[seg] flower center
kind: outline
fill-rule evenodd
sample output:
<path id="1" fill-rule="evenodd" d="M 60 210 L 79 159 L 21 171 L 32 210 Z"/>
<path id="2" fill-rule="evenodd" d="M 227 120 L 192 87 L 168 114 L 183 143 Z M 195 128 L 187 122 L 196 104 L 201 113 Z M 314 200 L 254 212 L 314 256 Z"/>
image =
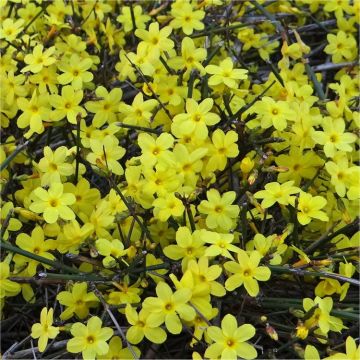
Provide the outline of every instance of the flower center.
<path id="1" fill-rule="evenodd" d="M 223 207 L 219 205 L 217 205 L 218 206 L 215 206 L 214 210 L 216 211 L 214 212 L 221 213 L 223 211 Z"/>
<path id="2" fill-rule="evenodd" d="M 273 115 L 277 115 L 278 113 L 278 109 L 273 109 L 272 112 Z"/>
<path id="3" fill-rule="evenodd" d="M 173 307 L 171 303 L 167 303 L 165 306 L 165 308 L 167 311 L 171 311 Z"/>
<path id="4" fill-rule="evenodd" d="M 233 339 L 228 339 L 226 343 L 228 347 L 233 347 L 235 343 Z"/>
<path id="5" fill-rule="evenodd" d="M 95 340 L 93 336 L 91 335 L 89 335 L 86 339 L 89 344 L 93 344 Z"/>
<path id="6" fill-rule="evenodd" d="M 49 203 L 51 207 L 57 207 L 58 205 L 58 199 L 51 199 Z"/>

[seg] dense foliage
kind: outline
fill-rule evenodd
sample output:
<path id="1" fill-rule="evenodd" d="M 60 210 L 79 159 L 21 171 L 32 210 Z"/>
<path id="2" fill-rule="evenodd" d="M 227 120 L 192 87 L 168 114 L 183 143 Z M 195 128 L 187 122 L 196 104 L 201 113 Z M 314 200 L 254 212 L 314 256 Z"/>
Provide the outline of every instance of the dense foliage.
<path id="1" fill-rule="evenodd" d="M 178 0 L 174 1 L 2 0 L 0 6 L 1 147 L 1 243 L 0 284 L 2 347 L 3 358 L 33 358 L 136 359 L 140 358 L 247 359 L 264 358 L 359 359 L 359 292 L 358 272 L 360 171 L 359 162 L 359 103 L 358 60 L 359 0 L 300 0 L 286 1 Z"/>

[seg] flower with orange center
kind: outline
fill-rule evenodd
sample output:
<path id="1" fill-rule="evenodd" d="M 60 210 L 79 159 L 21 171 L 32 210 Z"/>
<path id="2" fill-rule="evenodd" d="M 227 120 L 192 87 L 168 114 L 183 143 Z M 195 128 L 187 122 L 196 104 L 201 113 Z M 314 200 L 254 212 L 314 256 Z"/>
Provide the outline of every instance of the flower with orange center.
<path id="1" fill-rule="evenodd" d="M 36 188 L 33 192 L 37 199 L 30 205 L 30 210 L 36 213 L 42 213 L 45 221 L 50 224 L 55 223 L 60 217 L 64 220 L 74 220 L 75 216 L 74 212 L 67 206 L 75 203 L 76 199 L 74 195 L 70 193 L 63 193 L 63 184 L 59 183 L 53 183 L 48 190 L 46 190 L 40 187 Z"/>
<path id="2" fill-rule="evenodd" d="M 227 314 L 223 319 L 221 323 L 221 328 L 214 326 L 210 326 L 207 330 L 207 335 L 215 342 L 206 349 L 205 356 L 206 358 L 217 359 L 221 355 L 221 359 L 234 360 L 238 358 L 249 359 L 253 359 L 257 357 L 257 351 L 253 346 L 246 342 L 255 335 L 255 328 L 250 324 L 244 324 L 239 327 L 238 326 L 236 318 L 231 314 Z"/>
<path id="3" fill-rule="evenodd" d="M 261 258 L 261 254 L 255 250 L 251 252 L 250 256 L 243 250 L 239 248 L 238 257 L 238 262 L 232 261 L 225 263 L 224 266 L 227 271 L 234 274 L 229 277 L 225 283 L 225 287 L 228 291 L 232 291 L 237 288 L 243 285 L 247 291 L 250 296 L 255 297 L 259 292 L 259 288 L 258 281 L 266 281 L 270 279 L 271 273 L 270 269 L 265 266 L 259 266 Z"/>

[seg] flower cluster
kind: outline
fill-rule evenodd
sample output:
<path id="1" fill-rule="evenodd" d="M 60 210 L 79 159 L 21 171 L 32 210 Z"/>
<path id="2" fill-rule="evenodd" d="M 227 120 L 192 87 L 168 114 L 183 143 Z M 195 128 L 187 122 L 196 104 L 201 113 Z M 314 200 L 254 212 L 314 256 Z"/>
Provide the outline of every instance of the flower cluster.
<path id="1" fill-rule="evenodd" d="M 142 357 L 211 359 L 298 358 L 356 359 L 360 351 L 356 344 L 358 267 L 360 174 L 359 157 L 359 69 L 357 65 L 360 0 L 231 1 L 219 0 L 129 1 L 4 0 L 0 5 L 2 21 L 0 26 L 1 134 L 0 157 L 1 216 L 0 309 L 4 326 L 9 326 L 4 344 L 6 353 L 26 350 L 27 342 L 39 339 L 28 354 L 59 351 L 66 357 L 81 356 L 85 359 L 137 359 Z M 20 334 L 31 331 L 31 336 L 9 344 L 18 323 Z M 159 354 L 148 344 L 158 344 Z M 18 311 L 21 321 L 12 316 Z"/>

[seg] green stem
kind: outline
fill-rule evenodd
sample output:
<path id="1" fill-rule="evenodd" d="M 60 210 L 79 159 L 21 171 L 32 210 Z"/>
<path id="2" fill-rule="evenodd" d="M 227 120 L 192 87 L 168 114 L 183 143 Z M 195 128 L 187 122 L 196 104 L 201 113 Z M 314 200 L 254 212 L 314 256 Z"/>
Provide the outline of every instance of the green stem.
<path id="1" fill-rule="evenodd" d="M 20 145 L 19 144 L 13 153 L 12 153 L 1 163 L 0 168 L 0 172 L 7 167 L 12 160 L 25 148 L 29 145 L 29 140 L 27 140 L 24 144 Z"/>
<path id="2" fill-rule="evenodd" d="M 26 257 L 39 262 L 53 267 L 57 269 L 65 271 L 71 273 L 82 273 L 79 269 L 71 267 L 49 259 L 43 257 L 32 253 L 17 247 L 7 242 L 4 242 L 2 238 L 0 238 L 0 248 Z"/>
<path id="3" fill-rule="evenodd" d="M 360 287 L 360 281 L 352 278 L 346 277 L 341 275 L 328 272 L 316 271 L 311 271 L 295 268 L 289 268 L 281 266 L 275 265 L 268 265 L 268 266 L 272 272 L 277 273 L 285 273 L 292 274 L 300 276 L 306 276 L 306 275 L 310 276 L 319 277 L 330 278 L 338 280 L 342 282 L 347 282 L 358 287 Z"/>
<path id="4" fill-rule="evenodd" d="M 158 135 L 161 134 L 162 130 L 160 129 L 153 129 L 139 126 L 126 124 L 119 122 L 117 122 L 116 125 L 120 127 L 125 128 L 136 130 L 145 131 L 143 132 L 153 133 Z"/>

